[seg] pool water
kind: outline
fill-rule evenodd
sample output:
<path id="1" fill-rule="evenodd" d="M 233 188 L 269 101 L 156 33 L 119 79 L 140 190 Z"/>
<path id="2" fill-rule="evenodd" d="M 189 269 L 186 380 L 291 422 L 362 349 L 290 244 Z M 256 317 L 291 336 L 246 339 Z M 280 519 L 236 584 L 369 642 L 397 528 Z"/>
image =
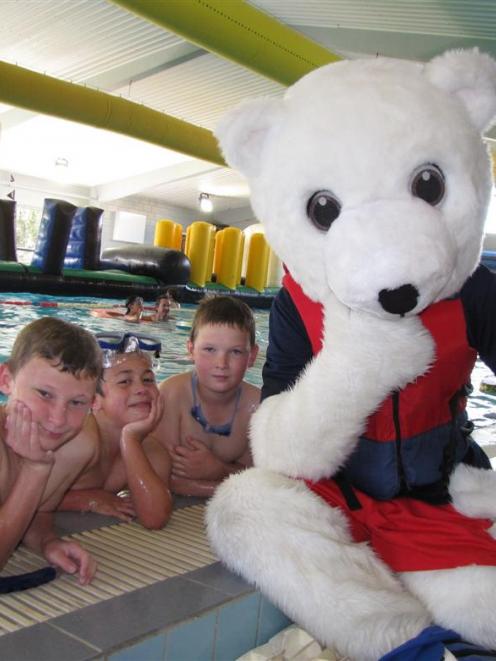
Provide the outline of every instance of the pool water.
<path id="1" fill-rule="evenodd" d="M 106 332 L 115 333 L 134 332 L 155 337 L 162 342 L 161 358 L 156 380 L 161 381 L 170 376 L 191 369 L 191 363 L 187 354 L 186 346 L 196 305 L 182 304 L 181 308 L 172 310 L 170 320 L 158 323 L 144 322 L 136 324 L 117 319 L 100 318 L 91 316 L 91 309 L 97 307 L 107 308 L 123 303 L 117 299 L 101 299 L 93 297 L 62 297 L 24 293 L 2 293 L 0 300 L 0 362 L 5 361 L 8 357 L 19 329 L 28 323 L 44 316 L 55 316 L 80 325 L 92 332 Z M 260 348 L 255 364 L 247 371 L 245 379 L 254 385 L 262 386 L 262 368 L 265 358 L 268 334 L 268 310 L 254 310 L 256 325 L 256 340 Z M 146 302 L 145 308 L 153 304 Z"/>
<path id="2" fill-rule="evenodd" d="M 191 369 L 191 363 L 186 352 L 186 344 L 196 306 L 185 304 L 171 313 L 171 319 L 165 322 L 153 323 L 130 324 L 119 319 L 104 319 L 91 316 L 90 312 L 93 307 L 109 307 L 120 304 L 122 300 L 90 297 L 59 297 L 26 293 L 2 293 L 0 300 L 0 362 L 7 359 L 19 328 L 32 321 L 43 316 L 53 315 L 78 324 L 93 332 L 113 332 L 120 333 L 133 331 L 157 337 L 162 343 L 161 359 L 156 380 L 161 381 L 169 376 Z M 480 387 L 481 380 L 489 376 L 492 372 L 479 361 L 472 375 L 474 390 L 468 402 L 468 415 L 480 431 L 487 430 L 496 425 L 496 396 L 481 392 Z M 257 331 L 256 336 L 260 349 L 255 364 L 246 373 L 246 380 L 257 386 L 262 386 L 262 367 L 265 359 L 268 337 L 268 327 L 269 313 L 265 310 L 254 310 Z M 483 444 L 496 444 L 496 433 L 486 433 Z"/>

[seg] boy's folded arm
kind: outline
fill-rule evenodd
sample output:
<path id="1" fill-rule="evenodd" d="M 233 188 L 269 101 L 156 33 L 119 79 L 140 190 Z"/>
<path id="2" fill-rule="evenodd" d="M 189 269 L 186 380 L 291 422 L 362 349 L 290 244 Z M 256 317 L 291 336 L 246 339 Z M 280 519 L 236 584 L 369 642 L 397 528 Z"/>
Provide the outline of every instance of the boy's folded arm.
<path id="1" fill-rule="evenodd" d="M 55 533 L 53 521 L 53 512 L 44 511 L 36 513 L 26 531 L 22 541 L 27 547 L 36 552 L 44 555 L 45 545 L 58 539 Z"/>
<path id="2" fill-rule="evenodd" d="M 121 437 L 121 454 L 127 474 L 127 483 L 138 520 L 144 527 L 152 529 L 160 529 L 167 523 L 172 512 L 172 497 L 168 487 L 169 483 L 171 466 L 170 456 L 167 450 L 153 437 L 149 436 L 144 441 L 124 428 Z"/>
<path id="3" fill-rule="evenodd" d="M 220 481 L 196 479 L 191 479 L 172 475 L 170 481 L 172 491 L 176 494 L 187 496 L 194 496 L 207 498 L 213 495 L 214 491 L 219 486 Z"/>
<path id="4" fill-rule="evenodd" d="M 79 574 L 79 580 L 81 584 L 88 584 L 93 577 L 96 570 L 96 563 L 88 552 L 75 542 L 62 540 L 55 535 L 52 512 L 38 512 L 34 517 L 22 540 L 26 546 L 35 552 L 40 553 L 52 564 L 71 574 Z"/>
<path id="5" fill-rule="evenodd" d="M 233 461 L 225 461 L 219 457 L 201 441 L 190 436 L 186 440 L 184 445 L 177 445 L 172 452 L 172 472 L 175 477 L 182 477 L 194 480 L 205 480 L 214 481 L 218 483 L 230 475 L 240 471 L 252 465 L 251 453 L 247 448 L 240 457 Z"/>
<path id="6" fill-rule="evenodd" d="M 0 507 L 0 569 L 4 566 L 8 559 L 22 539 L 31 523 L 39 505 L 52 468 L 51 464 L 38 464 L 24 462 L 17 478 L 6 500 Z"/>
<path id="7" fill-rule="evenodd" d="M 115 517 L 125 521 L 129 521 L 134 517 L 135 513 L 131 500 L 103 489 L 83 489 L 73 488 L 64 494 L 64 496 L 57 510 L 68 511 L 92 512 Z"/>

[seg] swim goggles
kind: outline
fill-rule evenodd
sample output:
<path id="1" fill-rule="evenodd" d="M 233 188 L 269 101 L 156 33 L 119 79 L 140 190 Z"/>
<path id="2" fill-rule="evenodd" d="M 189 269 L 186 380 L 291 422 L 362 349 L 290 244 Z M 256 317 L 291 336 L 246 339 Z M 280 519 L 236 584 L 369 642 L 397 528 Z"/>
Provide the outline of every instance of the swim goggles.
<path id="1" fill-rule="evenodd" d="M 112 367 L 116 362 L 119 355 L 131 353 L 141 353 L 148 352 L 152 353 L 152 369 L 158 369 L 160 362 L 161 341 L 156 338 L 140 334 L 130 333 L 123 333 L 125 334 L 100 332 L 95 334 L 98 343 L 102 351 L 103 367 L 106 368 Z"/>

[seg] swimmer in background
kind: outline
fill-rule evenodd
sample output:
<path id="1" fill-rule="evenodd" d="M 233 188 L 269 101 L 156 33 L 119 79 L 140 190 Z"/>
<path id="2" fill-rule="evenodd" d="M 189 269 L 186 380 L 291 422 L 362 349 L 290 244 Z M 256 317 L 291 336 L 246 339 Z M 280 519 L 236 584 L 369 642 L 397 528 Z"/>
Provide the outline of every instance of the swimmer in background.
<path id="1" fill-rule="evenodd" d="M 158 322 L 170 320 L 170 313 L 172 309 L 177 309 L 180 307 L 174 296 L 173 289 L 169 288 L 163 292 L 157 297 L 155 305 L 155 310 L 152 314 L 142 318 L 142 321 Z"/>
<path id="2" fill-rule="evenodd" d="M 124 305 L 126 312 L 122 312 L 117 310 L 106 308 L 95 308 L 89 313 L 93 316 L 101 318 L 108 318 L 121 319 L 128 322 L 139 323 L 142 319 L 144 307 L 143 298 L 135 295 L 131 295 L 125 301 Z"/>

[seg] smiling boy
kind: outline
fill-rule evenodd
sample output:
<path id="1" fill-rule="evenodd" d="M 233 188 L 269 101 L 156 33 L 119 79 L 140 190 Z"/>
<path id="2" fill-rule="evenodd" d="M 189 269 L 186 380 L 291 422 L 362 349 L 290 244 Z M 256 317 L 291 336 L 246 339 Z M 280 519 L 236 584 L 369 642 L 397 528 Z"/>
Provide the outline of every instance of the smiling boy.
<path id="1" fill-rule="evenodd" d="M 168 449 L 172 458 L 171 488 L 177 493 L 185 495 L 210 496 L 221 481 L 231 473 L 244 469 L 252 464 L 248 441 L 248 427 L 250 418 L 258 404 L 260 396 L 259 389 L 243 380 L 246 370 L 254 364 L 258 351 L 255 339 L 255 322 L 250 308 L 240 300 L 227 296 L 216 296 L 203 299 L 197 308 L 187 348 L 194 365 L 194 371 L 172 376 L 161 383 L 159 388 L 164 405 L 164 414 L 156 432 L 157 437 Z"/>
<path id="2" fill-rule="evenodd" d="M 135 516 L 145 528 L 160 529 L 167 523 L 172 511 L 172 498 L 168 488 L 170 471 L 170 458 L 168 452 L 152 434 L 162 414 L 162 406 L 155 380 L 151 353 L 159 352 L 161 344 L 152 338 L 128 333 L 119 337 L 102 334 L 96 336 L 103 351 L 104 369 L 101 392 L 97 394 L 93 408 L 93 417 L 101 445 L 99 458 L 80 477 L 63 499 L 59 509 L 98 512 L 129 521 Z M 124 489 L 129 489 L 129 496 L 116 495 Z"/>
<path id="3" fill-rule="evenodd" d="M 88 439 L 91 422 L 87 416 L 94 398 L 98 380 L 101 375 L 101 356 L 97 343 L 90 333 L 77 326 L 55 318 L 46 317 L 30 323 L 18 334 L 8 361 L 0 366 L 0 391 L 9 397 L 7 403 L 0 407 L 0 567 L 2 567 L 20 542 L 42 555 L 52 564 L 69 573 L 77 573 L 81 584 L 89 584 L 95 572 L 96 564 L 89 554 L 76 543 L 57 538 L 53 528 L 53 513 L 66 491 L 79 475 L 94 459 L 98 450 L 97 443 Z"/>

